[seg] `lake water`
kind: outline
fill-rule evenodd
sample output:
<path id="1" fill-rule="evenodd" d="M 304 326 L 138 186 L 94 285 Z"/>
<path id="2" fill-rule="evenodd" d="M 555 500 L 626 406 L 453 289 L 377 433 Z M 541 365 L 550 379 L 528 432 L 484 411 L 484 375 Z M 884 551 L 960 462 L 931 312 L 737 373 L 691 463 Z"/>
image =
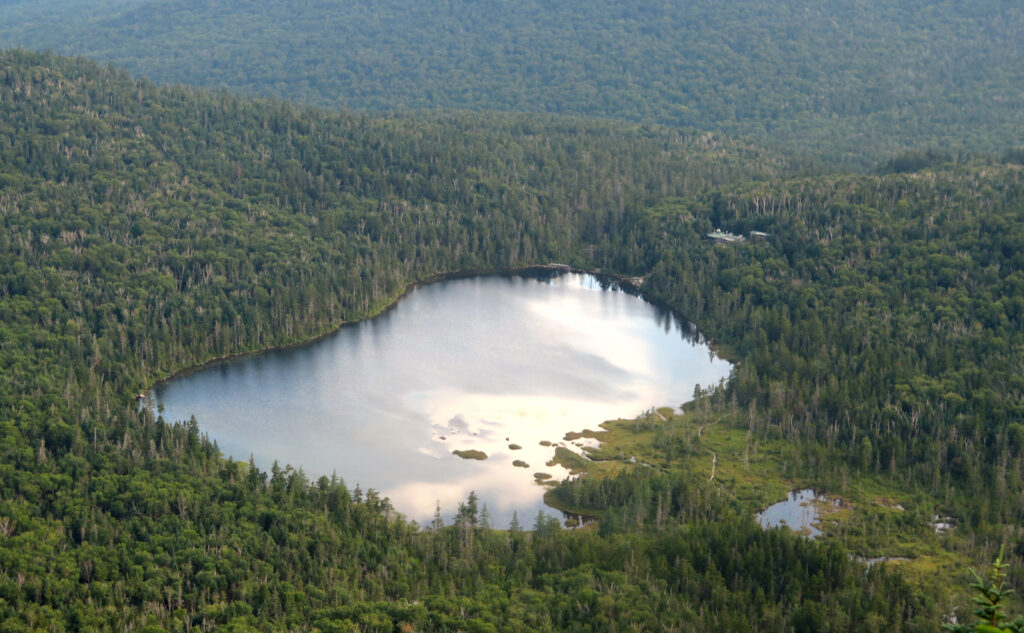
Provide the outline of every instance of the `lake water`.
<path id="1" fill-rule="evenodd" d="M 506 526 L 515 511 L 524 527 L 530 528 L 542 507 L 543 488 L 534 482 L 534 473 L 545 472 L 560 480 L 568 474 L 561 468 L 545 466 L 555 448 L 540 446 L 542 440 L 581 449 L 562 438 L 565 432 L 593 428 L 606 419 L 634 416 L 656 405 L 677 407 L 692 396 L 695 384 L 712 385 L 727 377 L 731 367 L 696 339 L 692 324 L 592 275 L 544 271 L 446 280 L 416 288 L 379 317 L 349 326 L 307 345 L 227 361 L 180 376 L 153 389 L 149 402 L 162 404 L 166 420 L 184 420 L 195 414 L 202 431 L 217 441 L 223 453 L 268 468 L 273 461 L 302 468 L 310 479 L 335 472 L 351 487 L 373 488 L 388 498 L 399 512 L 426 525 L 439 502 L 447 524 L 472 489 L 487 506 L 495 525 Z M 454 449 L 485 451 L 488 460 L 466 460 L 451 454 Z M 512 466 L 515 459 L 528 463 L 528 468 Z"/>

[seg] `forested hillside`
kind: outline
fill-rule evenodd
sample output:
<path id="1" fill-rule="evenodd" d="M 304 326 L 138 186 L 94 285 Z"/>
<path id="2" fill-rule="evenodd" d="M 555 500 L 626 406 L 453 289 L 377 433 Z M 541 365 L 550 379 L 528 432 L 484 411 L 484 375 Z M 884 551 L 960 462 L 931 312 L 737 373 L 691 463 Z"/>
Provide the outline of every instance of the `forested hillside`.
<path id="1" fill-rule="evenodd" d="M 933 514 L 953 517 L 960 537 L 985 544 L 993 558 L 1000 543 L 1010 543 L 1017 587 L 1024 581 L 1018 561 L 1024 550 L 1024 383 L 1021 370 L 1024 338 L 1024 161 L 1017 155 L 994 161 L 947 165 L 918 172 L 872 176 L 845 176 L 723 187 L 690 200 L 665 202 L 641 214 L 635 235 L 611 236 L 600 248 L 620 271 L 647 275 L 644 289 L 684 311 L 740 362 L 732 380 L 712 398 L 733 427 L 748 431 L 746 443 L 782 441 L 796 449 L 781 470 L 786 477 L 812 482 L 820 490 L 843 495 L 867 478 L 885 480 L 924 507 L 922 513 L 864 528 L 860 546 L 891 541 L 891 530 L 931 538 Z M 704 461 L 707 452 L 667 426 L 650 449 L 663 460 L 691 454 Z M 700 240 L 711 226 L 769 234 L 741 245 L 710 248 Z M 966 540 L 945 544 L 960 549 Z"/>
<path id="2" fill-rule="evenodd" d="M 785 159 L 708 135 L 685 135 L 674 130 L 516 116 L 410 117 L 337 116 L 280 103 L 250 103 L 231 96 L 161 88 L 133 81 L 125 74 L 50 56 L 13 52 L 3 55 L 2 199 L 9 228 L 2 248 L 10 276 L 5 289 L 19 309 L 4 322 L 9 328 L 21 318 L 51 332 L 55 308 L 39 300 L 52 293 L 79 314 L 77 343 L 97 346 L 98 368 L 116 387 L 142 387 L 153 375 L 223 353 L 299 340 L 380 308 L 411 282 L 440 273 L 558 261 L 583 261 L 583 247 L 622 222 L 625 214 L 661 198 L 747 177 L 763 177 L 789 168 Z M 13 365 L 5 377 L 18 392 L 40 377 L 34 361 Z M 112 274 L 124 285 L 113 297 L 110 286 L 91 282 Z M 104 365 L 101 358 L 132 350 L 113 367 Z M 187 302 L 184 290 L 200 296 Z"/>
<path id="3" fill-rule="evenodd" d="M 660 194 L 688 195 L 714 184 L 768 175 L 785 162 L 743 146 L 665 130 L 515 118 L 389 118 L 336 115 L 134 82 L 122 73 L 55 57 L 12 52 L 1 61 L 0 254 L 0 376 L 0 620 L 4 631 L 210 628 L 356 630 L 598 630 L 644 623 L 700 631 L 721 622 L 766 629 L 798 621 L 902 621 L 931 615 L 901 579 L 880 572 L 867 576 L 835 545 L 807 543 L 785 533 L 763 533 L 748 517 L 720 507 L 715 528 L 677 525 L 656 534 L 608 537 L 563 531 L 539 518 L 532 533 L 486 531 L 469 505 L 453 527 L 418 533 L 373 492 L 349 491 L 341 479 L 308 482 L 296 469 L 275 467 L 270 473 L 223 461 L 195 424 L 170 425 L 133 405 L 133 394 L 157 376 L 215 356 L 294 341 L 380 309 L 408 283 L 448 271 L 558 261 L 587 263 L 593 243 Z M 736 561 L 739 552 L 763 551 L 766 559 Z M 869 591 L 879 600 L 854 601 Z"/>
<path id="4" fill-rule="evenodd" d="M 96 2 L 47 1 L 0 3 L 0 46 L 18 45 L 112 61 L 160 83 L 201 84 L 324 106 L 357 110 L 458 109 L 556 113 L 659 123 L 741 135 L 782 144 L 820 158 L 862 166 L 909 149 L 998 150 L 1024 141 L 1022 112 L 1024 9 L 1010 0 L 935 3 L 927 0 L 808 3 L 796 0 L 729 0 L 725 2 L 499 1 L 482 3 L 453 0 L 423 2 L 318 0 L 312 1 L 257 0 L 198 2 L 191 0 L 131 0 Z"/>
<path id="5" fill-rule="evenodd" d="M 948 166 L 910 174 L 825 178 L 722 188 L 689 204 L 662 204 L 640 221 L 646 232 L 606 247 L 611 257 L 621 257 L 637 242 L 647 255 L 631 272 L 650 274 L 645 289 L 666 298 L 700 323 L 705 332 L 722 341 L 743 361 L 725 394 L 760 411 L 756 431 L 808 445 L 808 465 L 824 477 L 861 471 L 883 471 L 912 488 L 919 487 L 948 498 L 963 522 L 978 527 L 994 524 L 1019 525 L 1024 518 L 1024 377 L 1020 373 L 1024 339 L 1024 165 L 983 162 Z M 770 234 L 737 248 L 710 250 L 705 257 L 688 257 L 711 225 Z"/>
<path id="6" fill-rule="evenodd" d="M 938 165 L 911 173 L 807 179 L 789 158 L 707 133 L 682 133 L 669 128 L 518 115 L 408 115 L 340 114 L 132 80 L 125 72 L 52 55 L 10 51 L 0 54 L 0 631 L 109 630 L 531 631 L 535 630 L 928 631 L 952 608 L 946 589 L 852 561 L 841 537 L 811 543 L 782 530 L 762 531 L 728 486 L 702 478 L 621 479 L 617 494 L 589 497 L 618 518 L 599 530 L 563 531 L 543 516 L 504 533 L 485 529 L 469 499 L 452 524 L 418 531 L 373 491 L 349 490 L 340 477 L 310 482 L 297 470 L 276 465 L 270 473 L 222 459 L 195 422 L 173 425 L 134 405 L 133 394 L 168 373 L 212 358 L 298 341 L 379 311 L 411 283 L 449 272 L 560 262 L 645 277 L 644 289 L 695 320 L 740 365 L 735 379 L 708 399 L 728 423 L 766 441 L 789 440 L 800 456 L 787 472 L 839 494 L 845 480 L 869 474 L 929 500 L 958 519 L 955 534 L 938 545 L 982 560 L 1006 541 L 1010 563 L 1020 570 L 1022 485 L 1021 254 L 1024 249 L 1024 176 L 1013 156 Z M 712 226 L 769 232 L 767 239 L 725 247 L 701 239 Z M 643 510 L 648 502 L 668 508 L 653 522 Z M 899 529 L 928 530 L 907 518 Z"/>

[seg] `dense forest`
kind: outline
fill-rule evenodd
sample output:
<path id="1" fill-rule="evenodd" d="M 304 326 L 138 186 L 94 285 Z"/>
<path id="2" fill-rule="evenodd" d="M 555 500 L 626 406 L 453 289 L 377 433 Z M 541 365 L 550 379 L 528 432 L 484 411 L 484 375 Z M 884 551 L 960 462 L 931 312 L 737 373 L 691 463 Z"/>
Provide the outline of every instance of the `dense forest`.
<path id="1" fill-rule="evenodd" d="M 398 517 L 374 491 L 348 490 L 342 479 L 308 481 L 299 470 L 275 467 L 270 473 L 222 460 L 195 423 L 170 424 L 135 406 L 132 395 L 153 379 L 208 358 L 302 339 L 381 308 L 408 283 L 450 271 L 561 261 L 592 265 L 599 239 L 662 195 L 687 195 L 726 182 L 776 175 L 790 169 L 786 160 L 703 134 L 683 135 L 668 129 L 515 117 L 395 118 L 338 115 L 136 82 L 123 73 L 53 56 L 8 51 L 2 58 L 0 311 L 2 315 L 0 461 L 0 612 L 3 630 L 105 630 L 127 626 L 173 630 L 219 625 L 268 629 L 312 624 L 320 630 L 597 630 L 643 624 L 698 631 L 721 621 L 753 629 L 804 621 L 808 631 L 825 619 L 884 622 L 932 615 L 900 578 L 877 572 L 867 576 L 835 545 L 808 544 L 786 533 L 764 533 L 747 517 L 726 513 L 713 529 L 679 525 L 663 534 L 603 537 L 595 533 L 565 533 L 541 516 L 530 533 L 485 531 L 471 506 L 450 527 L 421 533 Z M 762 549 L 761 577 L 735 575 L 735 552 Z M 676 564 L 695 569 L 679 576 Z"/>
<path id="2" fill-rule="evenodd" d="M 687 204 L 663 203 L 639 222 L 646 232 L 603 247 L 611 258 L 622 257 L 638 242 L 647 255 L 631 272 L 649 274 L 645 288 L 693 316 L 707 334 L 726 342 L 742 363 L 723 395 L 759 412 L 753 431 L 806 444 L 808 465 L 824 478 L 862 470 L 883 471 L 907 485 L 945 496 L 967 525 L 1020 525 L 1024 519 L 1024 376 L 1020 373 L 1024 331 L 1024 165 L 984 161 L 912 173 L 867 177 L 834 177 L 718 189 Z M 769 233 L 768 237 L 736 249 L 713 249 L 704 257 L 680 257 L 695 250 L 703 230 L 713 225 Z"/>
<path id="3" fill-rule="evenodd" d="M 1020 151 L 988 156 L 923 151 L 899 156 L 871 174 L 821 176 L 801 159 L 714 134 L 646 124 L 517 114 L 400 114 L 340 113 L 135 80 L 123 71 L 57 55 L 11 50 L 0 53 L 0 631 L 213 630 L 426 631 L 824 631 L 930 631 L 960 603 L 945 579 L 915 580 L 886 565 L 862 566 L 844 536 L 809 542 L 785 530 L 762 530 L 729 486 L 686 474 L 694 443 L 665 422 L 650 422 L 667 469 L 623 469 L 614 478 L 569 480 L 555 493 L 601 518 L 596 528 L 568 531 L 543 514 L 503 532 L 482 526 L 476 498 L 425 528 L 405 521 L 376 491 L 347 488 L 343 475 L 310 481 L 301 470 L 276 464 L 270 471 L 223 459 L 195 420 L 175 423 L 136 406 L 133 396 L 155 380 L 213 358 L 299 341 L 382 310 L 410 284 L 452 273 L 558 263 L 643 278 L 644 292 L 692 319 L 738 367 L 731 381 L 697 395 L 706 412 L 757 441 L 794 447 L 785 474 L 838 495 L 857 478 L 875 478 L 955 518 L 955 534 L 936 542 L 969 562 L 990 561 L 1005 543 L 1011 583 L 1022 585 L 1024 482 L 1024 259 L 1024 167 Z M 716 245 L 702 238 L 715 226 L 768 234 L 742 244 Z M 930 531 L 910 513 L 897 524 L 877 524 L 858 539 L 893 530 Z"/>
<path id="4" fill-rule="evenodd" d="M 437 0 L 432 2 L 307 0 L 196 1 L 192 0 L 45 1 L 0 3 L 0 45 L 52 50 L 116 63 L 159 83 L 199 84 L 339 109 L 365 110 L 458 109 L 573 114 L 689 127 L 767 140 L 810 155 L 850 165 L 871 165 L 881 156 L 929 146 L 951 150 L 999 150 L 1023 142 L 1024 118 L 1018 105 L 1024 98 L 1024 9 L 1013 1 L 940 2 L 732 0 L 726 2 L 494 1 Z"/>

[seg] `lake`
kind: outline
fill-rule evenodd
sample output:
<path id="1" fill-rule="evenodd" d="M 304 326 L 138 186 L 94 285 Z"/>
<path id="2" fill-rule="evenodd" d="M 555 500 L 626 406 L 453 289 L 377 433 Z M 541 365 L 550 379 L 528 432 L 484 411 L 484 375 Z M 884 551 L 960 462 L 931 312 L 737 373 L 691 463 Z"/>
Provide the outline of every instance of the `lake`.
<path id="1" fill-rule="evenodd" d="M 689 322 L 604 279 L 570 272 L 536 271 L 451 279 L 417 287 L 376 318 L 342 327 L 337 332 L 305 345 L 230 360 L 180 375 L 153 388 L 148 401 L 161 405 L 166 420 L 186 420 L 194 414 L 202 431 L 218 442 L 223 453 L 268 468 L 273 461 L 302 468 L 310 479 L 336 472 L 351 487 L 374 488 L 406 516 L 427 525 L 439 501 L 446 524 L 472 489 L 486 505 L 496 527 L 507 525 L 515 511 L 524 527 L 530 528 L 543 505 L 543 488 L 534 482 L 534 473 L 545 472 L 560 480 L 568 474 L 562 468 L 545 466 L 555 450 L 542 440 L 580 451 L 582 443 L 563 442 L 565 432 L 593 429 L 603 420 L 634 416 L 651 407 L 678 406 L 692 396 L 695 384 L 712 385 L 729 376 L 730 364 L 711 353 Z M 463 459 L 451 453 L 455 450 L 483 450 L 488 460 Z M 528 463 L 528 468 L 512 466 L 515 459 Z"/>

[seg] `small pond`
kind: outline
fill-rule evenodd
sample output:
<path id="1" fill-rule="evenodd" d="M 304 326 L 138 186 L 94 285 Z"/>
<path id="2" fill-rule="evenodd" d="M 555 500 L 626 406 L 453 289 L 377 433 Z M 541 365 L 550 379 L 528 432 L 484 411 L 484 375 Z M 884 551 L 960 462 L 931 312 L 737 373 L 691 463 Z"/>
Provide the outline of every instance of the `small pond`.
<path id="1" fill-rule="evenodd" d="M 757 514 L 757 520 L 764 529 L 785 526 L 795 531 L 803 533 L 811 540 L 823 534 L 817 526 L 819 519 L 818 503 L 833 503 L 822 495 L 818 495 L 813 489 L 804 489 L 789 492 L 786 500 L 773 504 Z"/>

